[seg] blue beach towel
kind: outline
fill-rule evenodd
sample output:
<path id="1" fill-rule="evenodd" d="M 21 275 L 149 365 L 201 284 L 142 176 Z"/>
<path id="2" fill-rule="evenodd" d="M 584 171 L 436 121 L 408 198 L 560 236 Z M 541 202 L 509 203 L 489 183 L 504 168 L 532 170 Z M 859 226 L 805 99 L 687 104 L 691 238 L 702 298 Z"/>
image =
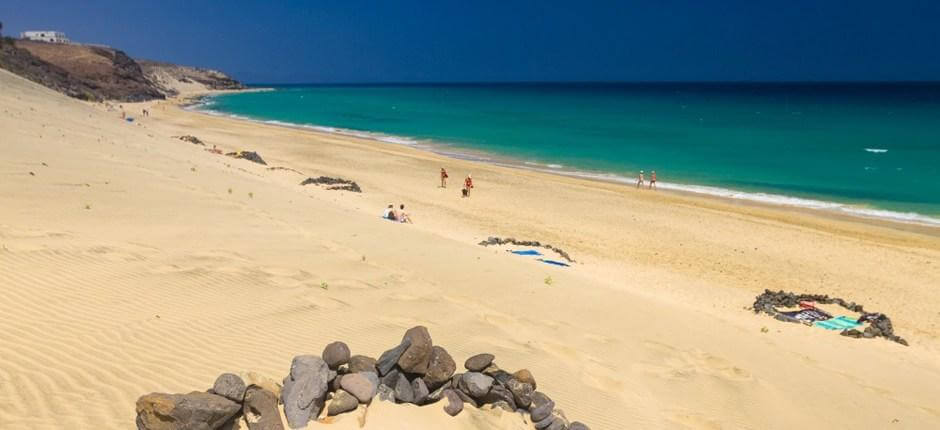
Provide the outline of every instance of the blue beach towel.
<path id="1" fill-rule="evenodd" d="M 558 266 L 569 267 L 569 264 L 562 262 L 553 260 L 543 259 L 536 260 L 544 263 Z"/>
<path id="2" fill-rule="evenodd" d="M 839 331 L 851 329 L 862 325 L 853 318 L 846 316 L 839 316 L 828 320 L 815 322 L 813 325 L 819 327 L 829 330 L 839 330 Z"/>
<path id="3" fill-rule="evenodd" d="M 517 255 L 528 256 L 542 256 L 543 254 L 536 250 L 530 249 L 528 250 L 519 250 L 509 251 L 512 253 Z"/>

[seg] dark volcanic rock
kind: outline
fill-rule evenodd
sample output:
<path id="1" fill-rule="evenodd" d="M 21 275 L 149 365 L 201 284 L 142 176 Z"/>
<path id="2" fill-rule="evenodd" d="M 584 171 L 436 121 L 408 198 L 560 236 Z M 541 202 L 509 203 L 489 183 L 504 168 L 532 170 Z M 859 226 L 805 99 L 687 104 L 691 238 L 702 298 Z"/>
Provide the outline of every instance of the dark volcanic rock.
<path id="1" fill-rule="evenodd" d="M 429 389 L 435 389 L 449 380 L 453 375 L 456 369 L 456 364 L 451 356 L 443 347 L 437 346 L 433 346 L 431 352 L 427 370 L 423 378 Z"/>
<path id="2" fill-rule="evenodd" d="M 376 363 L 376 367 L 380 375 L 384 376 L 390 372 L 396 365 L 403 354 L 411 345 L 410 339 L 405 338 L 398 346 L 384 352 L 379 358 Z"/>
<path id="3" fill-rule="evenodd" d="M 349 359 L 348 372 L 351 373 L 355 373 L 368 371 L 377 373 L 375 366 L 376 360 L 370 357 L 359 355 L 354 355 Z"/>
<path id="4" fill-rule="evenodd" d="M 393 388 L 397 382 L 399 378 L 400 372 L 397 368 L 393 368 L 391 371 L 386 374 L 380 379 L 380 383 Z"/>
<path id="5" fill-rule="evenodd" d="M 514 378 L 507 382 L 506 386 L 512 394 L 516 405 L 521 408 L 528 408 L 531 404 L 534 388 L 529 383 L 522 382 Z"/>
<path id="6" fill-rule="evenodd" d="M 243 159 L 251 161 L 259 164 L 268 165 L 261 157 L 257 152 L 249 151 L 239 151 L 237 152 L 231 152 L 224 155 L 239 159 Z"/>
<path id="7" fill-rule="evenodd" d="M 341 384 L 342 388 L 357 398 L 360 402 L 367 403 L 374 397 L 377 391 L 379 383 L 377 374 L 373 372 L 362 372 L 358 373 L 348 374 L 343 376 Z"/>
<path id="8" fill-rule="evenodd" d="M 338 341 L 329 344 L 325 347 L 322 356 L 323 360 L 326 362 L 330 369 L 336 370 L 341 365 L 348 363 L 350 356 L 350 349 L 345 343 Z"/>
<path id="9" fill-rule="evenodd" d="M 136 422 L 139 430 L 213 430 L 219 428 L 237 413 L 241 409 L 240 405 L 222 396 L 201 392 L 194 392 L 187 394 L 175 394 L 153 393 L 141 397 L 137 400 L 136 407 L 137 417 Z"/>
<path id="10" fill-rule="evenodd" d="M 494 404 L 500 402 L 504 403 L 509 406 L 509 410 L 514 411 L 517 409 L 513 394 L 505 387 L 498 385 L 493 385 L 487 394 L 481 397 L 481 403 L 486 404 Z"/>
<path id="11" fill-rule="evenodd" d="M 573 422 L 569 425 L 568 430 L 590 430 L 590 428 L 586 425 L 580 422 L 576 421 L 574 422 Z"/>
<path id="12" fill-rule="evenodd" d="M 414 403 L 418 405 L 424 404 L 429 394 L 429 390 L 424 382 L 421 378 L 415 378 L 412 382 L 412 388 L 414 396 L 413 404 Z"/>
<path id="13" fill-rule="evenodd" d="M 326 188 L 330 190 L 340 190 L 361 193 L 362 191 L 360 187 L 356 182 L 340 178 L 335 178 L 324 176 L 320 176 L 315 178 L 310 177 L 301 182 L 302 186 L 311 184 L 318 185 L 326 185 Z"/>
<path id="14" fill-rule="evenodd" d="M 530 406 L 530 415 L 533 422 L 537 421 L 541 421 L 548 417 L 550 417 L 554 408 L 554 402 L 543 393 L 536 391 L 532 396 L 532 402 Z"/>
<path id="15" fill-rule="evenodd" d="M 481 372 L 489 366 L 493 361 L 495 357 L 492 354 L 484 353 L 475 355 L 467 359 L 465 363 L 465 368 L 472 372 Z"/>
<path id="16" fill-rule="evenodd" d="M 463 402 L 471 405 L 475 408 L 479 406 L 477 402 L 477 401 L 472 398 L 467 394 L 462 391 L 458 390 L 453 390 L 461 399 Z"/>
<path id="17" fill-rule="evenodd" d="M 319 413 L 324 403 L 327 391 L 327 385 L 330 371 L 325 362 L 318 357 L 310 355 L 304 355 L 293 358 L 290 373 L 285 379 L 281 395 L 285 415 L 291 428 L 304 428 L 312 417 L 315 418 Z"/>
<path id="18" fill-rule="evenodd" d="M 224 373 L 217 378 L 213 386 L 212 390 L 215 394 L 220 395 L 236 402 L 241 403 L 244 398 L 246 386 L 242 378 L 237 375 L 230 373 Z"/>
<path id="19" fill-rule="evenodd" d="M 399 374 L 399 378 L 394 387 L 395 397 L 398 402 L 405 403 L 414 403 L 414 392 L 411 384 L 403 374 Z"/>
<path id="20" fill-rule="evenodd" d="M 402 355 L 398 362 L 399 367 L 405 372 L 424 375 L 427 370 L 433 345 L 432 340 L 426 327 L 422 326 L 418 326 L 410 329 L 405 333 L 402 342 L 406 340 L 410 341 L 410 345 Z"/>
<path id="21" fill-rule="evenodd" d="M 455 416 L 459 414 L 463 409 L 463 401 L 459 394 L 453 390 L 444 390 L 444 396 L 447 400 L 447 404 L 445 405 L 444 410 L 447 414 L 451 416 Z"/>
<path id="22" fill-rule="evenodd" d="M 257 386 L 253 385 L 247 388 L 244 398 L 243 411 L 242 411 L 249 430 L 284 430 L 279 413 L 277 396 L 272 392 Z"/>
<path id="23" fill-rule="evenodd" d="M 328 405 L 327 412 L 329 416 L 333 416 L 356 409 L 359 403 L 357 397 L 343 390 L 338 390 Z"/>
<path id="24" fill-rule="evenodd" d="M 468 372 L 463 375 L 462 380 L 463 387 L 466 387 L 467 393 L 472 397 L 476 399 L 480 399 L 488 393 L 493 384 L 494 380 L 492 377 L 476 372 Z"/>
<path id="25" fill-rule="evenodd" d="M 439 387 L 434 391 L 428 394 L 426 401 L 426 403 L 434 403 L 442 399 L 445 391 L 452 388 L 451 382 L 449 380 Z"/>

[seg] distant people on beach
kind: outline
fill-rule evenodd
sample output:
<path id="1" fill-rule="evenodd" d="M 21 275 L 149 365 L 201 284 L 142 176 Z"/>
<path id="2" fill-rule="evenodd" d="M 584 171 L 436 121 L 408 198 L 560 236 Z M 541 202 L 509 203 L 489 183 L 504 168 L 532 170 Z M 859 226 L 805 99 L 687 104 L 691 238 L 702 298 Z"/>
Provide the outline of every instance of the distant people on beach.
<path id="1" fill-rule="evenodd" d="M 409 215 L 405 212 L 405 208 L 404 204 L 400 204 L 400 209 L 398 213 L 398 218 L 399 222 L 404 223 L 412 223 L 412 221 Z"/>
<path id="2" fill-rule="evenodd" d="M 468 174 L 466 178 L 464 183 L 464 187 L 462 191 L 462 197 L 469 197 L 470 195 L 470 191 L 473 187 L 473 183 L 472 176 L 471 174 Z"/>
<path id="3" fill-rule="evenodd" d="M 654 169 L 651 173 L 649 184 L 649 189 L 656 189 L 656 182 L 657 180 L 656 176 L 656 172 Z"/>
<path id="4" fill-rule="evenodd" d="M 147 117 L 149 117 L 149 111 L 146 109 L 142 109 L 142 116 Z"/>
<path id="5" fill-rule="evenodd" d="M 644 171 L 641 170 L 638 176 L 636 188 L 638 189 L 644 185 Z"/>
<path id="6" fill-rule="evenodd" d="M 441 167 L 440 172 L 441 189 L 442 188 L 446 188 L 446 181 L 449 176 L 448 175 L 444 167 Z"/>

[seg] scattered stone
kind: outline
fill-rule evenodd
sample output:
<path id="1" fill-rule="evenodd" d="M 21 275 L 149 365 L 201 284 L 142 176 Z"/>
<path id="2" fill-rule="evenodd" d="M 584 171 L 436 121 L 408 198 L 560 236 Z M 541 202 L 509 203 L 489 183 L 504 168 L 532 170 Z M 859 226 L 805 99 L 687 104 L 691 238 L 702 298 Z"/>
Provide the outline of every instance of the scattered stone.
<path id="1" fill-rule="evenodd" d="M 311 184 L 320 185 L 326 185 L 328 190 L 340 190 L 361 193 L 362 191 L 360 187 L 356 182 L 340 178 L 335 178 L 324 176 L 320 176 L 316 178 L 311 177 L 306 179 L 299 184 L 303 186 Z"/>
<path id="2" fill-rule="evenodd" d="M 341 384 L 342 388 L 357 398 L 361 403 L 368 403 L 375 395 L 377 391 L 379 383 L 378 375 L 373 372 L 362 372 L 358 373 L 348 374 L 343 376 Z"/>
<path id="3" fill-rule="evenodd" d="M 423 379 L 419 378 L 415 378 L 411 383 L 414 396 L 413 403 L 417 405 L 422 405 L 426 401 L 429 394 L 429 391 Z"/>
<path id="4" fill-rule="evenodd" d="M 449 389 L 444 391 L 444 396 L 447 400 L 447 404 L 445 405 L 444 410 L 448 415 L 452 416 L 456 416 L 463 410 L 463 406 L 464 402 L 460 395 L 454 390 Z"/>
<path id="5" fill-rule="evenodd" d="M 136 408 L 137 416 L 136 421 L 138 430 L 179 430 L 186 429 L 203 430 L 218 429 L 238 412 L 241 408 L 239 404 L 219 395 L 202 392 L 194 392 L 187 394 L 175 394 L 153 393 L 142 396 L 136 401 Z"/>
<path id="6" fill-rule="evenodd" d="M 391 371 L 396 365 L 405 351 L 411 346 L 411 340 L 406 338 L 405 337 L 399 345 L 383 353 L 376 362 L 376 367 L 380 375 L 385 375 Z"/>
<path id="7" fill-rule="evenodd" d="M 546 430 L 566 430 L 566 426 L 564 421 L 557 417 L 554 417 L 552 423 L 548 426 Z"/>
<path id="8" fill-rule="evenodd" d="M 355 396 L 343 390 L 338 390 L 334 395 L 327 409 L 327 413 L 329 416 L 333 416 L 356 409 L 359 403 L 359 399 Z"/>
<path id="9" fill-rule="evenodd" d="M 476 400 L 475 400 L 469 396 L 469 395 L 462 391 L 458 390 L 454 390 L 455 393 L 460 397 L 463 402 L 472 405 L 475 409 L 479 406 Z"/>
<path id="10" fill-rule="evenodd" d="M 249 430 L 284 430 L 279 413 L 277 396 L 272 392 L 258 386 L 252 385 L 247 388 L 244 398 L 244 403 L 242 412 Z"/>
<path id="11" fill-rule="evenodd" d="M 236 152 L 232 152 L 225 154 L 227 156 L 240 159 L 245 159 L 259 164 L 268 165 L 260 156 L 257 152 L 249 151 L 238 151 Z"/>
<path id="12" fill-rule="evenodd" d="M 395 397 L 398 402 L 405 403 L 414 403 L 414 392 L 412 386 L 408 380 L 403 374 L 399 374 L 399 378 L 394 387 Z"/>
<path id="13" fill-rule="evenodd" d="M 472 372 L 481 372 L 489 366 L 493 361 L 495 357 L 492 354 L 484 353 L 482 354 L 478 354 L 467 359 L 465 363 L 465 368 Z"/>
<path id="14" fill-rule="evenodd" d="M 530 406 L 530 415 L 533 422 L 541 421 L 550 416 L 554 408 L 554 402 L 546 395 L 537 391 L 532 394 L 532 402 Z"/>
<path id="15" fill-rule="evenodd" d="M 463 375 L 462 382 L 466 388 L 469 395 L 474 398 L 477 399 L 481 398 L 487 394 L 492 386 L 494 381 L 492 377 L 476 372 L 468 372 Z"/>
<path id="16" fill-rule="evenodd" d="M 506 386 L 509 380 L 513 379 L 513 376 L 507 372 L 499 369 L 498 370 L 488 373 L 485 370 L 483 373 L 494 378 L 499 385 Z"/>
<path id="17" fill-rule="evenodd" d="M 537 385 L 534 377 L 528 369 L 522 369 L 512 374 L 513 377 L 521 382 L 530 384 L 533 389 L 537 389 Z"/>
<path id="18" fill-rule="evenodd" d="M 336 391 L 342 388 L 341 382 L 342 378 L 346 375 L 337 375 L 330 383 L 330 391 Z"/>
<path id="19" fill-rule="evenodd" d="M 426 401 L 426 403 L 434 403 L 441 400 L 444 395 L 444 391 L 452 388 L 452 384 L 450 380 L 446 382 L 434 391 L 428 394 Z"/>
<path id="20" fill-rule="evenodd" d="M 357 373 L 369 371 L 378 373 L 375 367 L 376 360 L 370 357 L 359 355 L 354 355 L 349 359 L 348 368 L 348 373 Z"/>
<path id="21" fill-rule="evenodd" d="M 394 368 L 386 374 L 381 378 L 380 383 L 390 387 L 394 387 L 397 382 L 399 378 L 400 373 L 397 368 Z"/>
<path id="22" fill-rule="evenodd" d="M 302 355 L 294 358 L 291 365 L 290 373 L 285 379 L 281 398 L 284 405 L 284 413 L 291 428 L 304 428 L 311 418 L 317 417 L 324 404 L 327 391 L 327 384 L 329 369 L 325 362 L 318 357 L 311 355 Z"/>
<path id="23" fill-rule="evenodd" d="M 517 408 L 513 394 L 505 387 L 498 385 L 493 385 L 487 394 L 481 397 L 481 403 L 487 404 L 504 403 L 508 406 L 510 411 L 515 411 Z"/>
<path id="24" fill-rule="evenodd" d="M 217 378 L 212 388 L 212 392 L 218 395 L 220 395 L 238 403 L 242 402 L 245 396 L 246 386 L 242 378 L 237 375 L 230 373 L 224 373 Z"/>
<path id="25" fill-rule="evenodd" d="M 389 401 L 393 403 L 396 401 L 395 394 L 393 389 L 386 385 L 379 385 L 377 392 L 378 399 L 381 401 Z"/>
<path id="26" fill-rule="evenodd" d="M 433 346 L 431 352 L 427 370 L 423 379 L 425 383 L 430 389 L 434 389 L 440 387 L 452 377 L 456 369 L 456 364 L 451 356 L 443 347 L 437 346 Z"/>
<path id="27" fill-rule="evenodd" d="M 549 415 L 549 416 L 539 421 L 535 421 L 533 424 L 535 428 L 535 429 L 540 430 L 546 429 L 547 428 L 554 422 L 555 418 L 553 415 Z"/>
<path id="28" fill-rule="evenodd" d="M 569 425 L 568 430 L 590 430 L 590 428 L 586 425 L 578 421 L 574 421 L 576 422 L 573 422 Z"/>
<path id="29" fill-rule="evenodd" d="M 417 326 L 408 330 L 403 337 L 402 344 L 406 340 L 410 341 L 410 345 L 404 352 L 398 361 L 399 367 L 405 372 L 423 375 L 427 372 L 432 346 L 432 340 L 426 327 L 422 326 Z"/>
<path id="30" fill-rule="evenodd" d="M 345 343 L 337 341 L 329 344 L 325 347 L 322 356 L 323 360 L 326 362 L 330 369 L 336 370 L 342 365 L 348 363 L 350 356 L 350 349 Z"/>
<path id="31" fill-rule="evenodd" d="M 515 378 L 511 378 L 506 385 L 506 386 L 512 394 L 514 400 L 517 406 L 521 408 L 528 408 L 531 404 L 534 387 L 528 383 L 519 380 Z"/>

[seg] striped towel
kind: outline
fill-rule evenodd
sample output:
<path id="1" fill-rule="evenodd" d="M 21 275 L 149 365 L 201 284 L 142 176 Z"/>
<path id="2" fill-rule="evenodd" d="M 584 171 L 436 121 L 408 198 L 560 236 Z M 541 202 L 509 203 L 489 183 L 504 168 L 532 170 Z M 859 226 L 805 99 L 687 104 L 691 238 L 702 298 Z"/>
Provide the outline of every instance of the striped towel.
<path id="1" fill-rule="evenodd" d="M 860 323 L 856 322 L 856 319 L 846 316 L 840 316 L 824 321 L 818 321 L 813 324 L 815 326 L 830 330 L 838 330 L 840 331 L 855 328 L 861 325 Z"/>

